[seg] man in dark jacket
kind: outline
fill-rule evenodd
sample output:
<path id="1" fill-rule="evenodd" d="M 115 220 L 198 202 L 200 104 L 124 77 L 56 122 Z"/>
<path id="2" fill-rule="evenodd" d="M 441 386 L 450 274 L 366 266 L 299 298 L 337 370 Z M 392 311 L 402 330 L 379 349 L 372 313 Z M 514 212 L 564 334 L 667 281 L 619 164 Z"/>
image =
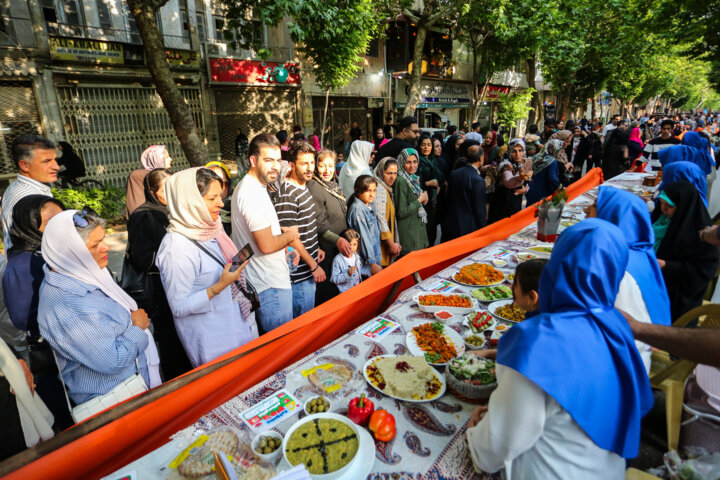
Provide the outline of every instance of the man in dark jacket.
<path id="1" fill-rule="evenodd" d="M 395 158 L 406 148 L 414 148 L 420 133 L 416 119 L 412 115 L 401 119 L 396 130 L 396 134 L 394 138 L 380 147 L 374 158 L 373 168 L 381 159 L 389 156 Z"/>
<path id="2" fill-rule="evenodd" d="M 460 237 L 486 226 L 486 200 L 485 181 L 480 172 L 483 162 L 483 149 L 477 145 L 472 145 L 467 152 L 468 164 L 453 171 L 449 177 L 446 201 L 447 208 L 442 226 L 442 242 Z"/>

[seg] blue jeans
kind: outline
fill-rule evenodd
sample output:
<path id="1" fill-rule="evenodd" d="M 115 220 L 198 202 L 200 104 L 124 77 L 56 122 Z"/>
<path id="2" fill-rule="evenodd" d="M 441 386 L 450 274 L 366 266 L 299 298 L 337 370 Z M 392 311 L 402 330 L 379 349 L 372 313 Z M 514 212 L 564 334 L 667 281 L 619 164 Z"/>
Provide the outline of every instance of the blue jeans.
<path id="1" fill-rule="evenodd" d="M 255 313 L 255 315 L 261 335 L 266 333 L 288 322 L 293 319 L 293 294 L 291 289 L 284 289 L 270 288 L 258 293 L 260 303 L 260 307 Z"/>
<path id="2" fill-rule="evenodd" d="M 309 279 L 298 283 L 292 283 L 292 301 L 293 317 L 296 318 L 315 307 L 315 299 L 316 283 L 313 277 Z"/>

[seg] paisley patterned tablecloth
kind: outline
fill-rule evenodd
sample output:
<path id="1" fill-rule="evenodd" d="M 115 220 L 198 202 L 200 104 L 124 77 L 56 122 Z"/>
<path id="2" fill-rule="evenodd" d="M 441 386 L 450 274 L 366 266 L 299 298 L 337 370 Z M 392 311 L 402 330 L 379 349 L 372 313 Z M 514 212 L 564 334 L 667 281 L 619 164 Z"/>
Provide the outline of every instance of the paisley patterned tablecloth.
<path id="1" fill-rule="evenodd" d="M 242 431 L 250 430 L 240 419 L 240 413 L 276 391 L 285 388 L 302 401 L 314 395 L 311 384 L 298 372 L 316 365 L 326 363 L 344 365 L 357 372 L 354 392 L 347 396 L 333 399 L 332 411 L 345 414 L 349 399 L 362 393 L 373 400 L 376 409 L 383 408 L 395 415 L 398 434 L 389 442 L 376 442 L 376 453 L 372 471 L 366 480 L 461 480 L 495 478 L 500 476 L 475 472 L 465 443 L 464 434 L 471 414 L 477 406 L 461 400 L 447 391 L 440 399 L 426 403 L 413 403 L 396 400 L 381 394 L 361 379 L 361 371 L 367 360 L 382 354 L 403 354 L 407 352 L 405 336 L 415 325 L 435 320 L 432 314 L 421 312 L 411 298 L 419 292 L 426 292 L 443 280 L 449 280 L 464 265 L 475 262 L 487 261 L 506 252 L 521 252 L 532 246 L 540 245 L 536 238 L 536 225 L 532 224 L 506 239 L 489 245 L 402 293 L 398 299 L 382 316 L 399 323 L 401 327 L 377 342 L 352 331 L 309 356 L 279 372 L 200 418 L 197 423 L 175 436 L 172 442 L 120 470 L 116 474 L 133 472 L 136 478 L 165 478 L 168 472 L 167 465 L 189 442 L 192 435 L 210 428 L 227 425 Z M 571 202 L 565 208 L 561 230 L 581 220 L 584 216 L 582 209 L 593 202 L 597 195 L 597 187 Z M 641 195 L 642 175 L 626 173 L 606 183 Z M 445 323 L 462 334 L 462 316 L 454 316 Z M 286 420 L 274 428 L 284 433 L 294 422 Z M 456 289 L 468 293 L 474 288 L 456 285 Z M 108 478 L 118 478 L 117 474 Z"/>

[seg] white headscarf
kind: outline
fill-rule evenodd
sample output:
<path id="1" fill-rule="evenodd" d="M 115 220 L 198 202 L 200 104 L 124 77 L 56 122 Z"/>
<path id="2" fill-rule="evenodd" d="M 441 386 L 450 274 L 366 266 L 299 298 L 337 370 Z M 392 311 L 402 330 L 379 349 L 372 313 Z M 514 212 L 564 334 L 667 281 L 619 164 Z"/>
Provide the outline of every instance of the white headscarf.
<path id="1" fill-rule="evenodd" d="M 163 145 L 152 145 L 145 150 L 141 155 L 141 163 L 146 170 L 152 170 L 156 168 L 167 168 L 165 155 L 167 148 Z"/>
<path id="2" fill-rule="evenodd" d="M 368 175 L 372 176 L 372 172 L 369 165 L 370 161 L 370 156 L 374 147 L 373 143 L 361 140 L 357 140 L 352 143 L 347 161 L 343 166 L 341 170 L 338 183 L 346 198 L 349 198 L 354 192 L 354 184 L 356 179 L 362 175 Z"/>
<path id="3" fill-rule="evenodd" d="M 53 437 L 54 433 L 52 427 L 54 420 L 53 416 L 37 393 L 32 394 L 26 380 L 25 374 L 21 366 L 10 349 L 4 341 L 0 338 L 0 373 L 5 377 L 15 394 L 19 417 L 26 446 L 31 447 L 35 445 L 41 440 L 47 440 Z"/>
<path id="4" fill-rule="evenodd" d="M 96 286 L 110 298 L 130 312 L 138 309 L 136 302 L 114 281 L 111 274 L 107 268 L 101 269 L 91 254 L 74 226 L 73 217 L 77 210 L 67 210 L 58 214 L 50 220 L 43 234 L 41 250 L 43 257 L 50 268 L 56 272 L 87 284 Z M 153 336 L 146 328 L 144 331 L 148 338 L 148 345 L 145 352 L 151 389 L 161 383 L 159 372 L 159 357 Z"/>
<path id="5" fill-rule="evenodd" d="M 228 264 L 239 251 L 230 238 L 225 232 L 221 220 L 213 221 L 207 206 L 197 187 L 197 172 L 201 167 L 182 170 L 167 178 L 164 182 L 164 191 L 169 213 L 169 226 L 168 231 L 178 233 L 192 240 L 202 242 L 214 239 L 218 242 L 225 261 Z M 245 320 L 251 320 L 252 307 L 251 303 L 233 282 L 231 287 L 233 299 L 239 303 Z M 239 282 L 244 288 L 246 284 L 244 272 L 240 274 Z"/>

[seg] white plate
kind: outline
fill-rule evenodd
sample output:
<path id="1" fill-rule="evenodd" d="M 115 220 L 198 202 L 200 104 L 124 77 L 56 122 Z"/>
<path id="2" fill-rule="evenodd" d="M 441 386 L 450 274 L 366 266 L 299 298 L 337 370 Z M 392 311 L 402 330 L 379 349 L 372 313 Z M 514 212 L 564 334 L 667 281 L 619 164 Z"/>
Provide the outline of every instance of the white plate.
<path id="1" fill-rule="evenodd" d="M 372 450 L 374 458 L 375 446 L 374 441 L 371 436 L 369 439 L 362 434 L 370 435 L 361 427 L 356 425 L 346 417 L 335 413 L 321 413 L 305 417 L 291 426 L 286 433 L 281 447 L 283 454 L 280 464 L 287 469 L 291 468 L 284 453 L 289 439 L 294 431 L 301 425 L 311 420 L 324 418 L 337 420 L 347 424 L 358 434 L 358 451 L 350 463 L 339 470 L 328 474 L 310 474 L 311 479 L 339 480 L 344 479 L 351 479 L 360 478 L 353 475 L 353 471 L 363 471 L 364 469 L 361 464 L 368 462 L 369 459 L 365 456 L 369 450 L 368 444 Z"/>
<path id="2" fill-rule="evenodd" d="M 441 293 L 426 292 L 417 294 L 413 297 L 413 301 L 417 304 L 419 309 L 424 312 L 433 313 L 444 310 L 455 315 L 460 315 L 465 314 L 477 309 L 478 304 L 476 299 L 471 296 L 472 295 L 461 293 L 452 293 L 454 294 Z M 446 297 L 453 296 L 465 296 L 470 300 L 471 306 L 467 308 L 459 307 L 435 306 L 426 306 L 420 305 L 419 297 L 427 295 L 438 295 Z"/>
<path id="3" fill-rule="evenodd" d="M 474 296 L 471 291 L 471 297 L 479 302 L 487 304 L 487 303 L 491 303 L 495 301 L 501 300 L 505 300 L 507 299 L 488 300 L 484 300 L 480 299 L 475 296 Z M 477 290 L 485 288 L 490 288 L 492 287 L 487 287 L 481 286 L 483 287 L 478 287 L 474 290 Z M 510 288 L 510 293 L 511 297 L 509 298 L 512 298 L 512 287 L 507 287 Z"/>
<path id="4" fill-rule="evenodd" d="M 460 281 L 455 278 L 459 273 L 459 272 L 453 275 L 451 279 L 453 281 L 457 283 L 465 286 L 476 287 L 493 286 L 498 285 L 504 282 L 505 280 L 505 274 L 493 265 L 489 265 L 491 266 L 502 273 L 503 277 L 500 281 L 492 283 L 482 285 L 465 283 Z"/>
<path id="5" fill-rule="evenodd" d="M 507 300 L 501 300 L 493 302 L 488 305 L 488 310 L 496 319 L 513 324 L 518 323 L 518 322 L 513 321 L 500 316 L 494 313 L 497 308 L 513 303 L 514 301 L 512 298 Z"/>
<path id="6" fill-rule="evenodd" d="M 356 458 L 350 468 L 345 474 L 341 476 L 338 480 L 353 480 L 366 478 L 372 470 L 375 457 L 375 445 L 374 440 L 368 431 L 363 428 L 358 428 L 360 442 L 360 446 Z M 278 466 L 280 470 L 284 471 L 292 468 L 283 457 Z"/>
<path id="7" fill-rule="evenodd" d="M 515 258 L 518 263 L 520 263 L 533 259 L 547 258 L 541 254 L 543 252 L 527 251 L 516 253 Z M 532 256 L 532 258 L 526 259 L 521 259 L 519 256 L 522 255 L 527 255 Z"/>
<path id="8" fill-rule="evenodd" d="M 433 372 L 437 380 L 440 382 L 441 386 L 440 390 L 436 396 L 430 399 L 421 399 L 423 400 L 402 398 L 389 394 L 376 387 L 369 378 L 366 371 L 368 366 L 377 359 L 387 357 L 397 357 L 397 355 L 379 355 L 368 360 L 363 367 L 363 374 L 367 383 L 382 394 L 395 399 L 415 403 L 424 403 L 433 401 L 438 399 L 446 392 L 446 382 L 444 376 L 439 373 L 433 368 Z"/>
<path id="9" fill-rule="evenodd" d="M 447 337 L 452 343 L 456 350 L 457 356 L 461 355 L 465 350 L 465 343 L 462 337 L 453 329 L 448 326 L 444 326 L 443 335 Z M 406 335 L 406 343 L 409 353 L 415 356 L 423 356 L 424 358 L 425 351 L 421 349 L 417 343 L 417 339 L 411 329 Z M 427 362 L 431 365 L 436 366 L 445 366 L 447 362 L 437 363 L 433 363 Z"/>

